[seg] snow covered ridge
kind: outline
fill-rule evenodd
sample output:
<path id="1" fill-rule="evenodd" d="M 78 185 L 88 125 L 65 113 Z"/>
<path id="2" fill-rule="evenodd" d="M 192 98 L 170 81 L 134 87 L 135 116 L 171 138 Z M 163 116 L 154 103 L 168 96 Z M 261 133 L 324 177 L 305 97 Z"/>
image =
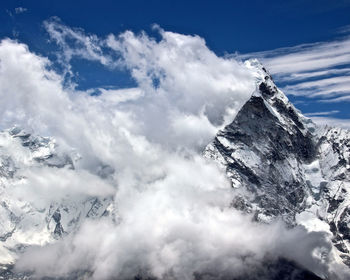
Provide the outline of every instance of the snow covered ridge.
<path id="1" fill-rule="evenodd" d="M 0 265 L 0 278 L 9 279 L 117 279 L 292 279 L 347 279 L 347 241 L 346 237 L 347 217 L 347 192 L 341 189 L 347 186 L 349 153 L 347 143 L 350 134 L 343 130 L 318 128 L 296 110 L 283 93 L 277 89 L 268 73 L 257 61 L 252 60 L 245 63 L 256 79 L 257 89 L 231 124 L 217 134 L 213 142 L 205 150 L 205 158 L 200 154 L 184 149 L 175 152 L 155 144 L 146 137 L 131 133 L 127 129 L 117 130 L 119 123 L 104 130 L 89 152 L 93 154 L 106 153 L 111 160 L 105 165 L 91 156 L 92 165 L 79 165 L 82 159 L 75 150 L 62 149 L 53 138 L 32 135 L 16 127 L 0 133 Z M 96 126 L 94 122 L 91 134 L 94 139 Z M 88 105 L 103 103 L 99 99 Z M 123 141 L 111 142 L 121 136 Z M 278 220 L 281 216 L 288 226 Z M 332 237 L 334 248 L 329 247 Z M 135 161 L 128 162 L 134 155 Z"/>
<path id="2" fill-rule="evenodd" d="M 257 89 L 249 100 L 241 109 L 232 123 L 228 125 L 216 135 L 214 141 L 207 146 L 204 153 L 205 157 L 216 160 L 226 172 L 238 194 L 232 205 L 243 212 L 254 213 L 256 220 L 268 223 L 280 217 L 292 226 L 303 225 L 310 231 L 327 231 L 331 237 L 337 259 L 350 267 L 350 132 L 339 128 L 317 127 L 311 120 L 306 118 L 290 103 L 285 95 L 277 88 L 268 72 L 256 61 L 248 61 L 248 65 L 256 69 Z"/>
<path id="3" fill-rule="evenodd" d="M 0 211 L 0 264 L 10 264 L 14 262 L 18 254 L 22 252 L 25 247 L 36 245 L 40 246 L 51 243 L 61 237 L 78 229 L 81 222 L 86 218 L 98 218 L 102 216 L 112 216 L 112 198 L 104 197 L 74 195 L 74 189 L 72 195 L 61 194 L 48 199 L 53 203 L 47 204 L 47 199 L 40 200 L 30 197 L 33 188 L 32 184 L 36 185 L 45 184 L 42 177 L 53 176 L 52 180 L 62 180 L 61 176 L 67 176 L 68 172 L 60 173 L 62 169 L 75 171 L 73 155 L 63 154 L 57 151 L 57 146 L 53 138 L 34 136 L 16 127 L 0 133 L 0 192 L 1 196 Z M 73 186 L 75 178 L 67 178 L 69 186 Z M 65 183 L 60 183 L 63 189 Z"/>

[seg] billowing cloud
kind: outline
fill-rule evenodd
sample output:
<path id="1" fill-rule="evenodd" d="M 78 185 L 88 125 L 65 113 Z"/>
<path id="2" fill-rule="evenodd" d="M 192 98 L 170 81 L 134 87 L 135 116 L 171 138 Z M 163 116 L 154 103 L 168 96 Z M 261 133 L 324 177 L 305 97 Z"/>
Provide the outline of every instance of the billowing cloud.
<path id="1" fill-rule="evenodd" d="M 122 279 L 129 279 L 137 274 L 156 277 L 160 279 L 194 279 L 195 273 L 204 275 L 205 279 L 229 279 L 247 274 L 251 276 L 259 270 L 263 261 L 277 261 L 280 256 L 292 260 L 296 260 L 304 267 L 310 269 L 321 276 L 325 276 L 328 268 L 322 261 L 321 255 L 329 250 L 329 246 L 321 233 L 307 233 L 301 227 L 291 230 L 286 229 L 282 224 L 262 225 L 252 223 L 245 217 L 231 209 L 208 208 L 192 209 L 203 212 L 192 213 L 179 211 L 177 205 L 175 211 L 170 204 L 163 208 L 161 204 L 157 209 L 151 208 L 148 214 L 142 215 L 139 210 L 131 209 L 126 218 L 120 225 L 116 227 L 103 220 L 85 223 L 78 233 L 58 243 L 44 247 L 28 250 L 19 261 L 18 268 L 34 270 L 38 277 L 49 275 L 54 276 L 64 276 L 72 272 L 87 271 L 92 279 L 109 279 L 114 277 Z M 162 216 L 158 214 L 161 209 L 165 211 Z M 320 251 L 315 250 L 316 243 Z M 145 206 L 141 201 L 140 207 Z"/>
<path id="2" fill-rule="evenodd" d="M 52 39 L 60 45 L 66 62 L 74 58 L 84 58 L 97 61 L 109 67 L 121 67 L 126 68 L 137 83 L 144 96 L 138 100 L 125 106 L 142 120 L 139 124 L 145 135 L 155 141 L 169 141 L 176 145 L 187 135 L 187 143 L 197 145 L 199 140 L 203 146 L 214 134 L 216 128 L 232 120 L 237 111 L 249 97 L 254 88 L 253 77 L 248 69 L 234 59 L 226 59 L 217 56 L 207 48 L 203 39 L 197 36 L 188 36 L 160 30 L 161 40 L 157 41 L 143 33 L 137 35 L 130 31 L 126 31 L 118 36 L 112 34 L 104 39 L 98 38 L 94 35 L 85 35 L 81 29 L 73 29 L 64 25 L 58 20 L 54 18 L 44 23 Z M 179 126 L 179 119 L 190 119 L 192 124 L 195 123 L 203 127 L 200 139 L 189 139 L 197 136 L 187 134 L 194 127 Z M 159 126 L 156 131 L 153 126 Z M 166 135 L 166 139 L 161 139 Z M 172 128 L 176 127 L 176 131 Z"/>
<path id="3" fill-rule="evenodd" d="M 324 275 L 334 268 L 327 235 L 320 233 L 309 233 L 301 228 L 290 230 L 278 222 L 268 225 L 254 223 L 251 216 L 242 214 L 229 207 L 234 193 L 223 171 L 200 156 L 203 148 L 214 136 L 217 130 L 230 121 L 255 89 L 254 70 L 231 58 L 219 57 L 207 48 L 203 39 L 197 36 L 188 36 L 160 30 L 160 41 L 142 33 L 137 35 L 130 31 L 104 38 L 85 34 L 83 30 L 70 28 L 55 20 L 44 23 L 50 35 L 62 48 L 62 57 L 67 64 L 74 58 L 89 59 L 107 66 L 125 67 L 137 84 L 136 89 L 98 89 L 100 94 L 94 95 L 75 89 L 74 85 L 65 86 L 65 77 L 52 70 L 50 61 L 30 51 L 26 45 L 7 39 L 0 42 L 0 113 L 2 129 L 16 125 L 28 131 L 56 139 L 57 149 L 63 153 L 76 155 L 73 169 L 66 168 L 60 169 L 40 167 L 18 156 L 20 147 L 14 148 L 19 163 L 27 169 L 21 173 L 23 180 L 12 189 L 18 199 L 27 199 L 30 204 L 40 201 L 40 207 L 48 207 L 53 203 L 61 203 L 63 198 L 73 200 L 77 197 L 102 196 L 113 197 L 116 220 L 105 218 L 87 221 L 75 232 L 50 245 L 29 248 L 18 260 L 17 269 L 31 270 L 38 276 L 64 276 L 84 270 L 90 271 L 88 277 L 93 279 L 128 278 L 140 273 L 166 279 L 193 279 L 195 273 L 205 273 L 208 279 L 240 275 L 258 268 L 264 258 L 273 260 L 282 257 L 292 260 L 320 275 Z M 109 166 L 109 176 L 99 176 L 98 171 L 101 166 Z M 27 198 L 17 190 L 22 187 L 31 197 Z"/>

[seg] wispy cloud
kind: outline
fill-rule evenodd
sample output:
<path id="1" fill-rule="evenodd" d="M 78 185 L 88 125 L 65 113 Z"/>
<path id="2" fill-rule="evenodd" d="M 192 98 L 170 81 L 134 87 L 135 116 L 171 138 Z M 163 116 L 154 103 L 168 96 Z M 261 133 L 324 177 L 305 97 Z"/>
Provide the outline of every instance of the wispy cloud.
<path id="1" fill-rule="evenodd" d="M 43 25 L 50 37 L 50 39 L 58 45 L 60 49 L 57 53 L 58 61 L 63 66 L 65 75 L 69 77 L 74 75 L 72 74 L 70 61 L 74 58 L 78 58 L 98 62 L 105 66 L 112 68 L 116 67 L 118 65 L 118 61 L 105 51 L 105 42 L 93 34 L 85 34 L 83 29 L 77 28 L 72 28 L 63 24 L 58 17 L 52 17 L 48 20 L 44 21 Z"/>
<path id="2" fill-rule="evenodd" d="M 16 7 L 15 9 L 15 13 L 18 14 L 24 13 L 28 11 L 28 9 L 24 7 Z"/>
<path id="3" fill-rule="evenodd" d="M 323 126 L 338 127 L 348 129 L 350 129 L 350 119 L 342 119 L 325 116 L 311 116 L 311 119 L 317 124 Z"/>
<path id="4" fill-rule="evenodd" d="M 339 110 L 332 110 L 332 111 L 316 112 L 303 114 L 306 116 L 310 117 L 323 116 L 327 116 L 336 114 L 340 112 Z"/>
<path id="5" fill-rule="evenodd" d="M 330 98 L 341 95 L 346 95 L 350 94 L 350 76 L 338 76 L 334 77 L 313 80 L 311 81 L 304 81 L 294 84 L 288 85 L 284 87 L 285 91 L 293 95 L 298 96 L 317 97 L 329 99 Z"/>
<path id="6" fill-rule="evenodd" d="M 339 69 L 329 69 L 317 71 L 308 72 L 292 73 L 288 76 L 281 77 L 280 81 L 292 81 L 305 80 L 311 78 L 322 78 L 331 75 L 346 75 L 350 74 L 350 68 L 343 68 Z"/>
<path id="7" fill-rule="evenodd" d="M 339 34 L 346 34 L 350 33 L 350 25 L 345 25 L 347 26 L 344 26 L 340 28 L 337 30 Z"/>
<path id="8" fill-rule="evenodd" d="M 272 75 L 279 86 L 288 95 L 293 95 L 295 104 L 311 105 L 317 103 L 331 103 L 350 102 L 350 24 L 337 30 L 336 35 L 341 37 L 330 41 L 318 42 L 282 48 L 260 52 L 238 55 L 242 59 L 257 58 L 262 62 Z M 346 128 L 350 128 L 350 120 L 336 118 L 343 116 L 345 112 L 334 110 L 324 112 L 320 112 L 305 114 L 310 117 L 317 123 L 321 125 L 326 124 Z"/>
<path id="9" fill-rule="evenodd" d="M 350 102 L 350 95 L 344 95 L 346 96 L 341 96 L 327 99 L 321 100 L 318 102 L 325 103 L 331 103 L 346 102 Z"/>
<path id="10" fill-rule="evenodd" d="M 310 44 L 305 44 L 293 47 L 282 48 L 264 52 L 252 53 L 245 56 L 260 58 L 269 69 L 272 74 L 283 75 L 294 73 L 313 71 L 318 71 L 322 69 L 328 69 L 332 67 L 345 65 L 349 64 L 350 58 L 350 38 L 346 38 L 329 42 L 321 42 Z"/>
<path id="11" fill-rule="evenodd" d="M 314 98 L 331 99 L 334 101 L 340 96 L 350 96 L 350 37 L 346 36 L 332 41 L 307 44 L 261 52 L 246 54 L 241 56 L 242 58 L 255 57 L 261 60 L 278 82 L 282 85 L 286 94 Z M 350 26 L 345 26 L 342 30 L 343 34 L 348 32 Z M 348 98 L 340 99 L 341 100 L 348 100 Z"/>

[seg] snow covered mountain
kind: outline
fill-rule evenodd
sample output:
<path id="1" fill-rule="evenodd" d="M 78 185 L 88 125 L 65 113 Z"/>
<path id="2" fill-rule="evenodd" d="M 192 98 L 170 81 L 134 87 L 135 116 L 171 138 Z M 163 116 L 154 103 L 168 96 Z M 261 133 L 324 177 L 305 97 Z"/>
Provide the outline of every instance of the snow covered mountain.
<path id="1" fill-rule="evenodd" d="M 325 231 L 331 234 L 337 257 L 344 263 L 350 266 L 350 138 L 350 132 L 339 128 L 318 127 L 309 119 L 305 117 L 292 105 L 284 94 L 277 88 L 269 74 L 257 60 L 251 60 L 246 64 L 256 71 L 257 88 L 249 100 L 241 109 L 232 123 L 228 125 L 216 135 L 214 141 L 207 146 L 204 153 L 205 157 L 215 159 L 226 172 L 238 194 L 231 205 L 245 212 L 254 213 L 255 220 L 268 223 L 279 216 L 291 226 L 298 224 L 303 225 L 310 231 Z"/>
<path id="2" fill-rule="evenodd" d="M 47 199 L 42 202 L 37 199 L 33 202 L 30 196 L 30 191 L 25 190 L 31 187 L 28 181 L 31 171 L 39 176 L 32 184 L 40 184 L 40 176 L 57 173 L 58 178 L 60 169 L 69 169 L 74 171 L 74 155 L 69 155 L 59 152 L 53 139 L 45 137 L 34 136 L 16 127 L 0 133 L 0 193 L 1 197 L 0 208 L 0 264 L 12 264 L 15 258 L 26 246 L 41 245 L 50 243 L 64 235 L 75 231 L 85 218 L 92 219 L 110 215 L 113 219 L 112 197 L 65 196 L 52 198 L 50 204 L 46 204 Z"/>
<path id="3" fill-rule="evenodd" d="M 233 122 L 220 131 L 204 151 L 204 156 L 217 162 L 225 171 L 236 193 L 231 205 L 244 212 L 253 213 L 256 221 L 263 223 L 269 223 L 281 217 L 289 226 L 302 225 L 310 231 L 328 232 L 332 239 L 335 255 L 338 260 L 350 267 L 350 132 L 341 129 L 317 127 L 310 119 L 306 118 L 290 103 L 285 95 L 277 88 L 269 74 L 259 62 L 252 60 L 245 63 L 256 75 L 257 89 L 239 112 Z M 53 138 L 34 136 L 16 127 L 0 132 L 0 265 L 0 279 L 26 279 L 26 274 L 13 274 L 11 268 L 18 255 L 30 246 L 50 244 L 76 231 L 85 220 L 106 218 L 117 224 L 118 214 L 113 197 L 105 196 L 81 194 L 73 186 L 86 180 L 105 179 L 109 175 L 108 166 L 103 166 L 93 174 L 86 174 L 76 170 L 79 155 L 74 152 L 61 151 Z M 281 258 L 277 263 L 268 263 L 259 273 L 271 276 L 267 279 L 321 279 L 297 264 Z M 50 195 L 48 191 L 36 194 L 35 199 L 31 197 L 32 192 L 37 190 L 36 185 L 45 186 L 45 177 L 49 175 L 51 183 L 64 174 L 71 177 L 65 179 L 72 192 L 55 192 L 56 197 L 40 200 L 40 196 Z M 243 279 L 260 279 L 258 275 L 244 275 Z M 76 182 L 78 176 L 84 176 L 84 180 Z M 59 185 L 56 189 L 65 188 Z"/>

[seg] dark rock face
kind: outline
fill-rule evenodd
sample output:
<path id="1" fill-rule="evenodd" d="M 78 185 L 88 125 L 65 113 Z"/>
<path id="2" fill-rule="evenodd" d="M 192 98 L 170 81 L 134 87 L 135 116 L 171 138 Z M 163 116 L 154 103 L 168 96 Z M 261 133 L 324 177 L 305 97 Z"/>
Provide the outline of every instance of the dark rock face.
<path id="1" fill-rule="evenodd" d="M 53 215 L 52 217 L 56 224 L 54 231 L 54 235 L 57 239 L 57 237 L 61 237 L 64 232 L 64 230 L 61 224 L 61 214 L 59 209 L 57 209 Z"/>
<path id="2" fill-rule="evenodd" d="M 312 160 L 316 150 L 316 144 L 310 132 L 302 132 L 294 120 L 286 130 L 276 115 L 274 115 L 263 96 L 253 96 L 243 107 L 237 115 L 234 121 L 223 130 L 218 133 L 213 143 L 218 152 L 224 157 L 227 163 L 226 167 L 229 174 L 234 174 L 240 180 L 246 183 L 246 187 L 257 195 L 253 202 L 259 205 L 262 210 L 270 215 L 286 214 L 304 209 L 305 205 L 303 203 L 305 196 L 306 182 L 292 177 L 285 180 L 282 172 L 284 171 L 277 167 L 284 164 L 292 154 L 295 160 L 299 161 L 308 162 Z M 238 149 L 246 150 L 255 154 L 260 160 L 259 165 L 254 168 L 250 168 L 246 163 L 244 159 L 236 158 L 231 155 Z M 279 110 L 289 117 L 289 108 L 284 104 L 279 106 Z M 219 140 L 223 138 L 227 139 L 230 143 L 234 143 L 235 147 L 230 146 L 226 146 Z M 265 93 L 270 99 L 273 95 L 273 91 L 269 90 L 269 94 Z M 283 202 L 276 200 L 278 196 Z M 267 85 L 263 88 L 266 92 Z M 263 83 L 258 88 L 262 88 Z"/>
<path id="3" fill-rule="evenodd" d="M 14 265 L 1 265 L 0 268 L 0 279 L 11 280 L 19 280 L 30 279 L 30 275 L 27 273 L 18 273 L 14 272 Z"/>
<path id="4" fill-rule="evenodd" d="M 277 217 L 281 217 L 290 225 L 303 224 L 304 213 L 312 213 L 314 219 L 323 224 L 333 236 L 333 243 L 344 263 L 350 265 L 350 132 L 341 129 L 329 128 L 319 128 L 297 110 L 293 106 L 282 92 L 277 89 L 268 73 L 262 68 L 260 72 L 262 77 L 258 83 L 257 90 L 236 115 L 235 120 L 218 133 L 212 143 L 208 145 L 204 153 L 205 157 L 215 160 L 223 167 L 237 192 L 232 206 L 245 212 L 254 213 L 257 221 L 269 222 Z"/>

